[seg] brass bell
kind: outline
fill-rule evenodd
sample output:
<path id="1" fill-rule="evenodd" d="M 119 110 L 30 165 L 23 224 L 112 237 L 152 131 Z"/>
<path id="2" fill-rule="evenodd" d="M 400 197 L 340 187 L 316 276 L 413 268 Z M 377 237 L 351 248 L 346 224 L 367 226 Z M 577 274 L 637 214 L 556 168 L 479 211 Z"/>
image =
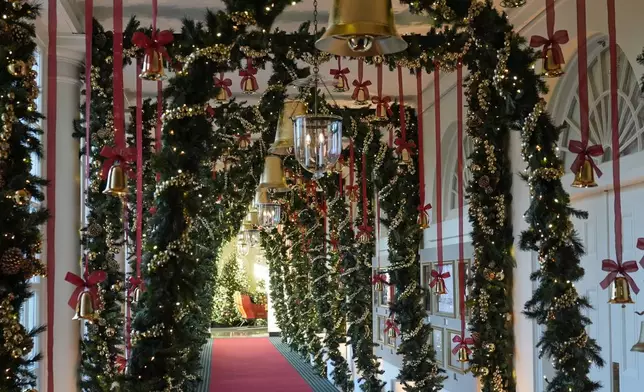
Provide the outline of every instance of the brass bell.
<path id="1" fill-rule="evenodd" d="M 404 150 L 403 148 L 399 156 L 399 165 L 407 166 L 411 164 L 412 160 L 410 152 L 405 148 Z"/>
<path id="2" fill-rule="evenodd" d="M 256 92 L 255 85 L 256 82 L 251 78 L 246 78 L 244 81 L 242 91 L 246 94 L 252 94 Z"/>
<path id="3" fill-rule="evenodd" d="M 589 188 L 598 186 L 595 180 L 594 175 L 594 171 L 591 163 L 587 158 L 581 167 L 575 175 L 575 178 L 572 184 L 572 187 L 579 188 Z"/>
<path id="4" fill-rule="evenodd" d="M 445 283 L 444 279 L 440 278 L 438 278 L 434 287 L 435 294 L 438 295 L 443 295 L 447 294 L 446 284 Z"/>
<path id="5" fill-rule="evenodd" d="M 423 211 L 421 211 L 418 217 L 417 222 L 419 226 L 422 230 L 426 229 L 430 227 L 429 220 L 427 212 Z"/>
<path id="6" fill-rule="evenodd" d="M 224 102 L 228 101 L 228 95 L 225 89 L 221 87 L 220 86 L 217 90 L 216 97 L 215 95 L 215 100 L 219 102 Z"/>
<path id="7" fill-rule="evenodd" d="M 347 91 L 348 87 L 343 77 L 339 77 L 335 80 L 334 87 L 334 91 L 337 92 L 343 92 Z"/>
<path id="8" fill-rule="evenodd" d="M 128 192 L 125 174 L 122 167 L 121 168 L 120 162 L 116 161 L 112 166 L 108 172 L 106 188 L 103 192 L 104 194 L 114 196 L 120 197 L 125 196 Z"/>
<path id="9" fill-rule="evenodd" d="M 618 276 L 613 283 L 613 292 L 611 300 L 608 302 L 611 304 L 622 304 L 624 308 L 626 304 L 633 304 L 634 302 L 631 297 L 629 284 L 626 278 L 622 276 Z"/>
<path id="10" fill-rule="evenodd" d="M 375 284 L 375 290 L 378 292 L 383 292 L 384 290 L 384 286 L 383 282 L 379 281 L 378 280 Z"/>
<path id="11" fill-rule="evenodd" d="M 270 199 L 268 195 L 268 192 L 266 188 L 258 188 L 256 192 L 256 193 L 253 205 L 257 207 L 261 205 L 269 204 L 270 203 Z"/>
<path id="12" fill-rule="evenodd" d="M 458 362 L 462 363 L 466 363 L 469 362 L 469 358 L 468 354 L 467 349 L 466 347 L 460 347 L 458 351 Z"/>
<path id="13" fill-rule="evenodd" d="M 259 225 L 259 218 L 258 211 L 256 210 L 251 210 L 247 215 L 244 224 L 247 224 L 253 227 L 255 227 Z"/>
<path id="14" fill-rule="evenodd" d="M 142 294 L 140 287 L 136 286 L 138 287 L 135 287 L 132 293 L 132 302 L 137 303 L 139 302 Z"/>
<path id="15" fill-rule="evenodd" d="M 633 352 L 644 352 L 644 321 L 641 322 L 639 341 L 631 348 L 632 353 Z"/>
<path id="16" fill-rule="evenodd" d="M 358 90 L 357 95 L 355 100 L 355 104 L 360 105 L 365 105 L 370 103 L 370 102 L 367 97 L 367 91 L 363 88 L 358 88 Z"/>
<path id="17" fill-rule="evenodd" d="M 142 70 L 139 76 L 140 78 L 145 80 L 154 81 L 165 80 L 167 77 L 165 73 L 164 64 L 164 60 L 162 55 L 159 51 L 154 49 L 150 49 L 145 51 L 145 53 L 142 66 Z"/>
<path id="18" fill-rule="evenodd" d="M 554 57 L 554 52 L 552 47 L 549 47 L 546 51 L 543 61 L 543 75 L 547 77 L 558 77 L 564 74 L 561 64 L 556 64 Z"/>
<path id="19" fill-rule="evenodd" d="M 95 317 L 93 305 L 93 300 L 91 295 L 88 291 L 84 291 L 79 294 L 77 302 L 75 316 L 74 314 L 73 320 L 85 320 L 91 323 L 94 321 Z"/>
<path id="20" fill-rule="evenodd" d="M 408 45 L 397 32 L 391 0 L 335 0 L 329 14 L 329 25 L 324 35 L 315 44 L 317 49 L 339 56 L 356 57 L 369 57 L 379 55 L 390 54 L 404 51 Z"/>
<path id="21" fill-rule="evenodd" d="M 394 339 L 398 336 L 397 335 L 395 328 L 392 327 L 388 329 L 388 337 Z"/>
<path id="22" fill-rule="evenodd" d="M 258 188 L 261 189 L 265 189 L 270 192 L 279 193 L 288 192 L 290 189 L 286 183 L 286 180 L 283 172 L 281 159 L 277 156 L 273 155 L 265 158 L 264 170 Z"/>
<path id="23" fill-rule="evenodd" d="M 285 100 L 279 119 L 275 140 L 269 149 L 269 153 L 284 156 L 289 155 L 292 153 L 294 146 L 294 130 L 293 117 L 307 114 L 308 106 L 304 101 L 298 100 Z"/>

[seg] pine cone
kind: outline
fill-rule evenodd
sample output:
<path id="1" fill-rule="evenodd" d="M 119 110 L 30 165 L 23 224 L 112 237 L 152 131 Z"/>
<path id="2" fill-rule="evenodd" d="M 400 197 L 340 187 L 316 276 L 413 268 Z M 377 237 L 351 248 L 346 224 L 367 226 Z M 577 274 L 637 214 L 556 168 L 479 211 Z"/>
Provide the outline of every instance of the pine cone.
<path id="1" fill-rule="evenodd" d="M 89 236 L 93 237 L 97 237 L 102 234 L 103 230 L 103 229 L 100 225 L 95 222 L 91 222 L 87 228 L 87 232 Z"/>
<path id="2" fill-rule="evenodd" d="M 23 266 L 24 258 L 22 252 L 19 248 L 10 248 L 3 254 L 0 260 L 0 272 L 7 275 L 14 275 L 20 272 Z"/>
<path id="3" fill-rule="evenodd" d="M 490 178 L 486 175 L 485 175 L 481 177 L 478 182 L 479 186 L 483 188 L 487 188 L 490 187 Z"/>

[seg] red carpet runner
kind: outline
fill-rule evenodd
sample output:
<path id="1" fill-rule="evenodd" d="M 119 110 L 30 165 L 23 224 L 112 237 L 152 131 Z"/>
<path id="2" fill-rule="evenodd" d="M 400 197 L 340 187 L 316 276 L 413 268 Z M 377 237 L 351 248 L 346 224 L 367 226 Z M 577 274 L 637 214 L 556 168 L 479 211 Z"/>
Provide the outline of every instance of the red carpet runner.
<path id="1" fill-rule="evenodd" d="M 224 339 L 215 339 L 213 344 L 209 392 L 312 392 L 311 388 L 299 374 L 267 338 L 228 338 Z"/>

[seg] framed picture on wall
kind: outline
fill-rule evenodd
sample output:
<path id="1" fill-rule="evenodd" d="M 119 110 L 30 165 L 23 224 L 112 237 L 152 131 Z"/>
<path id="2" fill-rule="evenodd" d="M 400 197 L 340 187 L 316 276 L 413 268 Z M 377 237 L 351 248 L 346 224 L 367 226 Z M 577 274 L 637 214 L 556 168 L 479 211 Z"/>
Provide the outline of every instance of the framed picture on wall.
<path id="1" fill-rule="evenodd" d="M 460 336 L 460 331 L 447 330 L 447 352 L 448 358 L 447 367 L 461 374 L 465 374 L 469 369 L 469 363 L 463 363 L 458 361 L 458 351 L 455 355 L 452 350 L 458 345 L 452 341 L 455 336 Z"/>
<path id="2" fill-rule="evenodd" d="M 450 261 L 442 263 L 442 272 L 451 274 L 445 281 L 447 293 L 442 295 L 434 295 L 435 299 L 435 303 L 434 314 L 446 317 L 455 318 L 457 313 L 456 290 L 456 284 L 457 277 L 453 276 L 455 275 L 454 261 Z M 438 270 L 438 263 L 433 264 L 434 269 Z"/>
<path id="3" fill-rule="evenodd" d="M 431 314 L 432 310 L 432 293 L 429 284 L 431 280 L 431 275 L 432 265 L 429 263 L 425 263 L 421 265 L 421 287 L 423 291 L 423 298 L 424 306 L 426 311 Z"/>
<path id="4" fill-rule="evenodd" d="M 439 328 L 432 328 L 430 336 L 432 346 L 433 346 L 436 353 L 436 360 L 438 364 L 443 365 L 444 363 L 444 359 L 445 355 L 444 350 L 444 342 L 443 329 Z"/>

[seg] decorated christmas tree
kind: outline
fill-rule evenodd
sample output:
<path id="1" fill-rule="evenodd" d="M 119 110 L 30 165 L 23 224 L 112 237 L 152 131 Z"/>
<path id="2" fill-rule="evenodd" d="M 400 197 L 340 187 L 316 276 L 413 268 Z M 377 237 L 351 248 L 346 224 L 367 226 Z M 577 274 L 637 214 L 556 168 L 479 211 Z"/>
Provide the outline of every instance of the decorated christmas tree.
<path id="1" fill-rule="evenodd" d="M 247 280 L 245 272 L 243 268 L 238 261 L 236 253 L 233 253 L 224 263 L 217 278 L 217 282 L 214 296 L 213 315 L 213 322 L 220 326 L 228 326 L 239 325 L 242 321 L 242 317 L 235 304 L 234 295 L 236 292 L 243 293 L 247 291 Z"/>

